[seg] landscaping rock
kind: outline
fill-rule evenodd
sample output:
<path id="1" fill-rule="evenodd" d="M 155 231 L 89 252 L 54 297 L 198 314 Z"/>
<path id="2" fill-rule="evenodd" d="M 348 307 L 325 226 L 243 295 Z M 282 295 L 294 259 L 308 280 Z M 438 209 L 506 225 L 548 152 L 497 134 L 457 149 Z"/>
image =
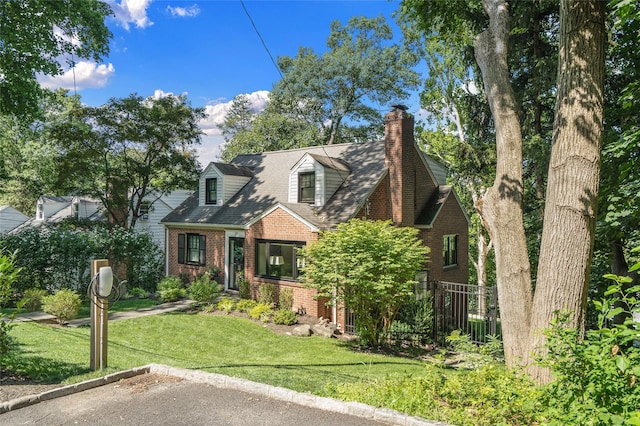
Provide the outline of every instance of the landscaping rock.
<path id="1" fill-rule="evenodd" d="M 328 319 L 319 318 L 321 319 L 318 323 L 311 326 L 311 329 L 314 334 L 324 337 L 331 338 L 336 334 L 337 330 L 335 325 L 330 323 Z"/>
<path id="2" fill-rule="evenodd" d="M 311 335 L 312 333 L 311 326 L 307 324 L 302 324 L 298 326 L 297 326 L 292 330 L 291 334 L 292 336 L 303 337 L 307 337 Z"/>

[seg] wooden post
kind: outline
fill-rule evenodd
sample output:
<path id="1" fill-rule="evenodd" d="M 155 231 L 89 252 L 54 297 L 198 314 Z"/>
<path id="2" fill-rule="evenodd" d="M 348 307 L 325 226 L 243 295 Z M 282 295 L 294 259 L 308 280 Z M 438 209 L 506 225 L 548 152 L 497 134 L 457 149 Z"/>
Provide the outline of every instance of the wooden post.
<path id="1" fill-rule="evenodd" d="M 92 284 L 90 291 L 91 324 L 90 361 L 90 368 L 93 372 L 99 369 L 107 368 L 107 347 L 108 321 L 108 299 L 99 297 L 97 291 L 99 277 L 97 277 L 100 267 L 109 266 L 108 260 L 102 259 L 92 261 L 91 274 L 91 278 L 96 277 Z"/>

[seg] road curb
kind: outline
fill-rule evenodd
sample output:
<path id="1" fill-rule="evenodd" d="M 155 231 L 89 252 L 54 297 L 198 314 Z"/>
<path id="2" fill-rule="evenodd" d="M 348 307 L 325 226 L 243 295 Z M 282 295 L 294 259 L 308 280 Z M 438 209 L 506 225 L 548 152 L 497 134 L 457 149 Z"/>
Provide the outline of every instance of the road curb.
<path id="1" fill-rule="evenodd" d="M 446 423 L 431 421 L 405 414 L 397 411 L 384 408 L 379 408 L 356 402 L 347 402 L 335 399 L 295 391 L 288 389 L 228 376 L 196 370 L 191 370 L 156 364 L 150 364 L 146 366 L 151 373 L 176 377 L 195 382 L 209 384 L 220 388 L 247 392 L 312 408 L 384 422 L 396 425 L 411 426 L 447 426 Z"/>
<path id="2" fill-rule="evenodd" d="M 99 378 L 93 379 L 54 389 L 37 394 L 14 399 L 0 404 L 0 414 L 25 407 L 52 399 L 69 395 L 86 390 L 116 382 L 125 379 L 150 372 L 149 366 L 145 366 L 115 373 Z"/>
<path id="3" fill-rule="evenodd" d="M 93 379 L 32 395 L 11 400 L 0 404 L 0 414 L 23 408 L 52 399 L 69 395 L 137 376 L 143 374 L 155 374 L 175 377 L 197 383 L 207 384 L 220 388 L 241 391 L 263 396 L 312 408 L 403 426 L 447 426 L 446 423 L 427 420 L 396 411 L 384 408 L 378 408 L 358 402 L 346 402 L 339 400 L 295 391 L 288 389 L 219 374 L 180 368 L 159 364 L 149 364 L 144 366 L 118 372 L 99 378 Z"/>

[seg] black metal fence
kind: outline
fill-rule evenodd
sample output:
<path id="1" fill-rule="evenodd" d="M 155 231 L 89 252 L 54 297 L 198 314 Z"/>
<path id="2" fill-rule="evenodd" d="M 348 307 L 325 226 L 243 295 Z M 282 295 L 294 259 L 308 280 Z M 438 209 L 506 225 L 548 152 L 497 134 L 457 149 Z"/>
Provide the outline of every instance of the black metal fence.
<path id="1" fill-rule="evenodd" d="M 500 336 L 500 326 L 498 316 L 498 303 L 496 287 L 491 287 L 439 281 L 429 281 L 428 286 L 433 298 L 434 306 L 434 342 L 444 345 L 446 337 L 455 330 L 460 330 L 471 337 L 471 341 L 478 344 L 486 343 L 489 336 Z"/>
<path id="2" fill-rule="evenodd" d="M 471 341 L 477 344 L 485 344 L 488 340 L 488 336 L 500 336 L 500 328 L 496 287 L 491 287 L 449 282 L 420 280 L 415 289 L 416 300 L 430 298 L 433 304 L 433 324 L 431 340 L 438 345 L 445 345 L 447 336 L 456 330 L 460 330 L 471 337 Z M 345 309 L 344 332 L 352 334 L 356 333 L 355 326 L 355 317 L 349 309 Z M 418 340 L 423 340 L 424 336 L 412 336 Z M 395 334 L 411 334 L 411 332 L 403 331 Z M 392 338 L 395 332 L 390 332 Z"/>

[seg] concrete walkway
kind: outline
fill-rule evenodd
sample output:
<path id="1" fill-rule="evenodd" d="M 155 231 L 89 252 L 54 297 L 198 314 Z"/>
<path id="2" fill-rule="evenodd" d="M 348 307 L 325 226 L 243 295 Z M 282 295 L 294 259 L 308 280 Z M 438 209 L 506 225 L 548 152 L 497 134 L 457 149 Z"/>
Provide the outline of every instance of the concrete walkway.
<path id="1" fill-rule="evenodd" d="M 165 303 L 146 308 L 135 310 L 109 313 L 109 320 L 115 320 L 126 319 L 144 316 L 189 310 L 195 302 L 187 299 L 174 302 Z M 16 315 L 15 322 L 40 321 L 55 320 L 55 316 L 42 312 L 30 312 Z M 90 324 L 90 318 L 79 318 L 68 322 L 68 327 L 78 327 Z M 5 316 L 1 319 L 7 319 Z"/>

